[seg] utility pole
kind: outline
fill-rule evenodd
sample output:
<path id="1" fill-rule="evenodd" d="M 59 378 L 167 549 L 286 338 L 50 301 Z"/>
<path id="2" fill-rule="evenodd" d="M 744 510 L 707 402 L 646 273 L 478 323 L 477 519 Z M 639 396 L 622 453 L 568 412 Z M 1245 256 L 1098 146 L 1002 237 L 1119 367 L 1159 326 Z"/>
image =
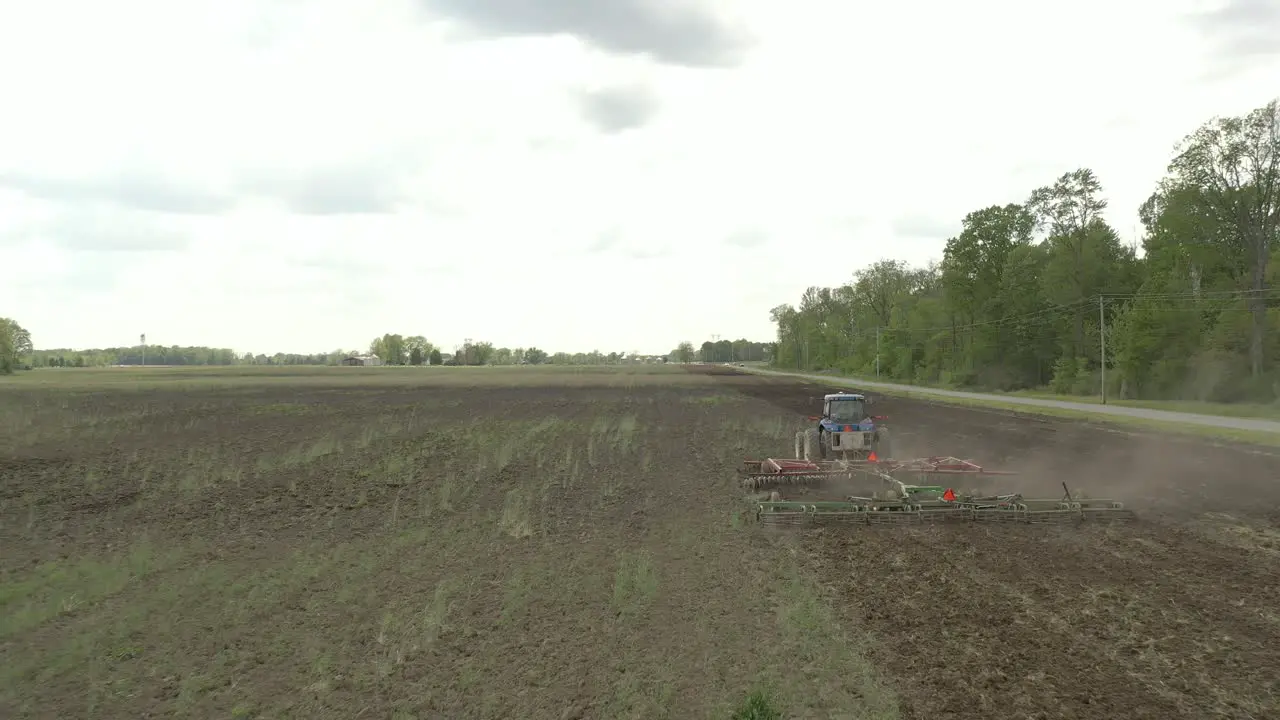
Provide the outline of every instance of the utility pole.
<path id="1" fill-rule="evenodd" d="M 880 344 L 881 330 L 879 326 L 876 327 L 876 353 L 875 360 L 876 376 L 878 380 L 880 377 Z"/>
<path id="2" fill-rule="evenodd" d="M 146 365 L 146 337 L 145 333 L 140 335 L 141 353 L 141 365 L 144 366 Z"/>
<path id="3" fill-rule="evenodd" d="M 1099 293 L 1100 338 L 1100 355 L 1101 377 L 1101 402 L 1104 406 L 1107 401 L 1106 366 L 1106 328 L 1105 321 L 1104 300 L 1103 296 Z"/>

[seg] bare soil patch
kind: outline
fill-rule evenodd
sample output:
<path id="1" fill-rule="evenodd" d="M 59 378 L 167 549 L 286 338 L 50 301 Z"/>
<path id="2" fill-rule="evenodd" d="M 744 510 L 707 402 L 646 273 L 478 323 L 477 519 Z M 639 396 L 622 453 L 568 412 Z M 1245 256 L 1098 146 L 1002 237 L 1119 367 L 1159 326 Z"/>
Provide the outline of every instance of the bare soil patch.
<path id="1" fill-rule="evenodd" d="M 666 369 L 586 373 L 455 371 L 355 371 L 289 375 L 168 373 L 161 380 L 72 380 L 0 387 L 0 475 L 0 655 L 0 715 L 13 718 L 138 717 L 584 718 L 727 717 L 752 689 L 769 688 L 790 717 L 893 717 L 893 699 L 866 662 L 860 643 L 841 634 L 819 587 L 792 561 L 795 542 L 745 533 L 730 469 L 744 446 L 772 444 L 778 421 L 743 426 L 741 408 L 754 402 L 720 390 L 713 380 Z"/>
<path id="2" fill-rule="evenodd" d="M 871 637 L 869 659 L 888 674 L 905 718 L 1280 717 L 1280 544 L 1280 459 L 1258 449 L 1123 432 L 1079 422 L 881 397 L 874 412 L 887 415 L 901 456 L 953 455 L 1025 473 L 1005 486 L 1032 495 L 1061 496 L 1061 481 L 1095 496 L 1116 496 L 1141 513 L 1140 523 L 1123 526 L 1040 527 L 836 528 L 800 532 L 805 567 L 826 581 L 831 605 L 847 627 Z M 725 368 L 694 367 L 734 390 L 770 404 L 799 420 L 819 408 L 825 386 L 742 375 Z"/>
<path id="3" fill-rule="evenodd" d="M 1014 489 L 1057 495 L 1061 480 L 1092 495 L 1114 494 L 1141 512 L 1142 522 L 1125 527 L 840 529 L 776 533 L 751 524 L 733 470 L 743 457 L 789 453 L 792 434 L 826 389 L 772 378 L 665 369 L 570 373 L 353 369 L 347 372 L 167 374 L 163 380 L 68 374 L 69 381 L 0 385 L 0 715 L 5 717 L 724 718 L 753 690 L 768 689 L 787 718 L 1267 717 L 1280 715 L 1274 668 L 1280 667 L 1280 467 L 1273 456 L 1249 449 L 1123 433 L 1082 423 L 884 398 L 874 408 L 891 420 L 899 455 L 953 454 L 1024 472 Z"/>

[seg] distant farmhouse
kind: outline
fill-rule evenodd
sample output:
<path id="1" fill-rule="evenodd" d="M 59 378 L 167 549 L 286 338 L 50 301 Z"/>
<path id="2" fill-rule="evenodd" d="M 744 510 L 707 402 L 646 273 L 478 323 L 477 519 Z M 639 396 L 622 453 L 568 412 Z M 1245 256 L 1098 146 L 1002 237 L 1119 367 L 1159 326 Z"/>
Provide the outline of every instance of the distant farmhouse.
<path id="1" fill-rule="evenodd" d="M 367 355 L 355 355 L 347 357 L 342 360 L 342 365 L 347 366 L 379 366 L 385 364 L 377 355 L 369 354 Z"/>

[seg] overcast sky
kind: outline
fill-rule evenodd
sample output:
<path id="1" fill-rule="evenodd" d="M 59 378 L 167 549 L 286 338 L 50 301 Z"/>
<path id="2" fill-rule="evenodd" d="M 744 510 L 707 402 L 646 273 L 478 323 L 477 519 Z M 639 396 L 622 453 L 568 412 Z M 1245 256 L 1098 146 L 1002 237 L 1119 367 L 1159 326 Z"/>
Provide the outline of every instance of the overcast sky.
<path id="1" fill-rule="evenodd" d="M 1136 211 L 1164 170 L 1173 144 L 1213 114 L 1240 114 L 1280 94 L 1280 0 L 1234 0 L 1234 4 L 1146 0 L 834 2 L 830 0 L 377 0 L 43 0 L 0 3 L 0 312 L 29 328 L 38 347 L 128 346 L 144 331 L 152 343 L 224 346 L 265 353 L 361 348 L 384 331 L 420 335 L 449 348 L 466 338 L 544 349 L 665 352 L 683 339 L 773 338 L 768 309 L 798 299 L 806 286 L 844 283 L 858 267 L 886 257 L 922 264 L 938 258 L 966 211 L 1017 200 L 1066 170 L 1092 166 L 1113 202 L 1109 218 L 1126 240 L 1136 237 Z"/>

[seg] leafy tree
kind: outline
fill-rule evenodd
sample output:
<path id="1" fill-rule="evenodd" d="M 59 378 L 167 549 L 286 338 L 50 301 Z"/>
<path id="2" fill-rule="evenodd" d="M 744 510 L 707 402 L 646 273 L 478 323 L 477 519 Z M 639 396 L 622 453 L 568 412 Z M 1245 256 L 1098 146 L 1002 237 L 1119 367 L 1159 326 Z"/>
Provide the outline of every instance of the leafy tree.
<path id="1" fill-rule="evenodd" d="M 370 345 L 369 352 L 379 357 L 388 365 L 405 365 L 408 359 L 408 353 L 405 338 L 398 334 L 385 334 L 379 338 L 375 338 Z"/>
<path id="2" fill-rule="evenodd" d="M 947 241 L 942 266 L 941 282 L 952 319 L 973 327 L 976 331 L 965 336 L 967 365 L 959 370 L 969 379 L 1000 385 L 1003 380 L 983 371 L 991 368 L 1013 347 L 1016 340 L 1007 328 L 997 324 L 980 325 L 987 319 L 1006 315 L 1013 299 L 1005 291 L 1005 273 L 1015 250 L 1031 245 L 1035 220 L 1025 206 L 1013 204 L 1003 206 L 993 206 L 972 212 L 963 221 L 961 234 Z M 1018 368 L 1003 368 L 1004 373 L 1020 375 Z"/>
<path id="3" fill-rule="evenodd" d="M 423 336 L 419 335 L 409 336 L 404 338 L 404 346 L 408 354 L 409 363 L 413 365 L 421 365 L 429 356 L 431 351 L 435 347 Z M 418 362 L 413 362 L 414 354 L 417 351 Z"/>
<path id="4" fill-rule="evenodd" d="M 1243 117 L 1212 119 L 1186 138 L 1168 169 L 1170 175 L 1164 184 L 1164 189 L 1180 189 L 1183 193 L 1182 200 L 1192 206 L 1191 211 L 1222 230 L 1217 236 L 1227 242 L 1221 249 L 1224 255 L 1233 256 L 1247 268 L 1248 305 L 1251 316 L 1251 332 L 1249 354 L 1251 373 L 1256 379 L 1264 370 L 1267 303 L 1263 292 L 1267 286 L 1267 272 L 1272 251 L 1280 238 L 1280 100 L 1273 100 Z"/>
<path id="5" fill-rule="evenodd" d="M 443 364 L 443 356 L 439 349 L 433 347 L 429 354 L 429 364 L 433 366 L 438 366 Z"/>
<path id="6" fill-rule="evenodd" d="M 1102 196 L 1102 185 L 1090 169 L 1079 169 L 1061 176 L 1051 185 L 1034 190 L 1028 201 L 1028 206 L 1036 218 L 1037 226 L 1048 231 L 1045 245 L 1048 251 L 1047 263 L 1043 269 L 1043 290 L 1050 301 L 1061 306 L 1070 306 L 1070 334 L 1063 337 L 1064 351 L 1072 358 L 1086 356 L 1088 319 L 1095 316 L 1087 301 L 1107 287 L 1118 256 L 1123 255 L 1118 236 L 1100 217 L 1109 203 Z"/>
<path id="7" fill-rule="evenodd" d="M 11 374 L 16 370 L 26 365 L 27 361 L 33 350 L 30 333 L 12 319 L 0 317 L 0 374 Z"/>
<path id="8" fill-rule="evenodd" d="M 1101 179 L 1088 167 L 1067 172 L 1031 192 L 1024 204 L 991 205 L 966 214 L 959 234 L 947 240 L 941 264 L 917 269 L 895 260 L 882 260 L 856 271 L 847 283 L 834 287 L 808 287 L 796 305 L 779 305 L 770 312 L 778 338 L 769 355 L 774 365 L 787 368 L 833 369 L 903 381 L 1005 389 L 1044 387 L 1075 394 L 1099 393 L 1105 368 L 1108 393 L 1128 397 L 1215 400 L 1268 400 L 1280 394 L 1280 333 L 1270 331 L 1280 316 L 1272 285 L 1280 275 L 1280 262 L 1272 262 L 1280 235 L 1280 103 L 1279 99 L 1240 117 L 1212 119 L 1172 150 L 1168 173 L 1139 211 L 1144 233 L 1141 258 L 1102 218 L 1108 204 Z M 703 358 L 736 357 L 741 346 L 707 342 L 700 347 Z"/>
<path id="9" fill-rule="evenodd" d="M 472 365 L 484 365 L 489 364 L 493 357 L 495 352 L 494 346 L 489 342 L 472 343 L 464 344 L 462 351 L 463 355 L 463 364 Z"/>
<path id="10" fill-rule="evenodd" d="M 544 351 L 535 347 L 525 349 L 524 354 L 524 360 L 529 364 L 536 365 L 544 363 L 548 358 L 548 354 Z"/>
<path id="11" fill-rule="evenodd" d="M 675 361 L 681 363 L 688 363 L 693 362 L 695 353 L 692 342 L 684 341 L 679 343 L 673 354 Z"/>

